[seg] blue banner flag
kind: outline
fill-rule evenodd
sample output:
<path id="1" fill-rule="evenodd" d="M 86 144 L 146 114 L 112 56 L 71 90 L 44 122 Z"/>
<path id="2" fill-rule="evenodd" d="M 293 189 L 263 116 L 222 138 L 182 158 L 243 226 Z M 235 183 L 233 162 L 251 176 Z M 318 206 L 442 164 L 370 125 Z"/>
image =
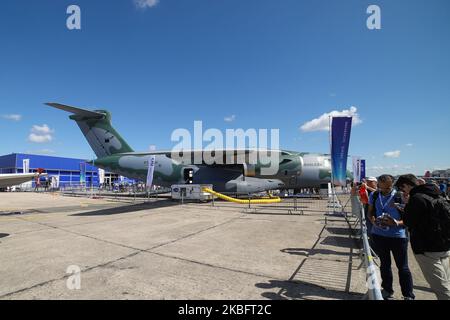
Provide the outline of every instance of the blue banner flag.
<path id="1" fill-rule="evenodd" d="M 352 117 L 333 117 L 331 125 L 331 157 L 332 167 L 333 181 L 335 185 L 346 186 L 347 168 L 347 161 L 349 144 L 351 131 Z"/>
<path id="2" fill-rule="evenodd" d="M 362 158 L 361 163 L 361 180 L 366 178 L 366 160 L 363 160 Z"/>

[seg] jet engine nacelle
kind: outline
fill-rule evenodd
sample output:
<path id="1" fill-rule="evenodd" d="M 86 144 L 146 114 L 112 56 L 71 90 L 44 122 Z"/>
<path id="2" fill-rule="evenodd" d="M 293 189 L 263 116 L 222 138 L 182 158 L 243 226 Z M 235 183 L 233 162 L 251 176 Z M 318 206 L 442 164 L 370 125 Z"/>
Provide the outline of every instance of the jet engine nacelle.
<path id="1" fill-rule="evenodd" d="M 246 177 L 245 180 L 240 179 L 232 180 L 228 181 L 225 186 L 227 192 L 234 192 L 244 194 L 251 193 L 255 193 L 278 189 L 283 187 L 284 183 L 280 180 L 276 179 L 260 179 L 256 178 Z"/>

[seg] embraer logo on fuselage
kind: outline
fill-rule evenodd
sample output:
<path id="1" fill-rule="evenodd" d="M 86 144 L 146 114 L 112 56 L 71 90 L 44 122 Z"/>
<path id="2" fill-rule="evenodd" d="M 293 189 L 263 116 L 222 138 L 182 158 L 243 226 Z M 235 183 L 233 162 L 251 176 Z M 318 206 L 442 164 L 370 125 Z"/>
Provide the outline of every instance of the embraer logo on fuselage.
<path id="1" fill-rule="evenodd" d="M 210 165 L 217 164 L 242 164 L 261 165 L 261 174 L 266 175 L 277 174 L 280 154 L 279 149 L 279 129 L 270 129 L 270 138 L 268 129 L 257 129 L 251 128 L 244 131 L 244 129 L 226 129 L 224 134 L 220 129 L 214 128 L 210 128 L 204 131 L 202 121 L 194 121 L 193 135 L 188 129 L 183 128 L 179 128 L 173 131 L 171 137 L 171 141 L 177 143 L 172 149 L 171 158 L 184 164 L 195 164 L 193 165 L 206 164 Z M 193 153 L 184 153 L 183 150 L 194 150 Z M 269 137 L 270 139 L 270 148 L 269 145 Z"/>

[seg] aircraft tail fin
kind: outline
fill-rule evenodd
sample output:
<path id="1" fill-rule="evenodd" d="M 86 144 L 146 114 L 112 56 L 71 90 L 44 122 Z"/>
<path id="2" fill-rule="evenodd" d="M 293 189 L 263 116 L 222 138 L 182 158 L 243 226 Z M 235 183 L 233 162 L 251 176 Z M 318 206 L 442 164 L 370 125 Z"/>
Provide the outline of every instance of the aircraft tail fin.
<path id="1" fill-rule="evenodd" d="M 96 110 L 92 111 L 71 106 L 55 103 L 46 103 L 46 105 L 72 113 L 72 115 L 68 117 L 76 122 L 93 150 L 98 158 L 104 157 L 119 153 L 132 152 L 134 151 L 128 144 L 112 126 L 111 123 L 111 114 L 105 110 Z"/>

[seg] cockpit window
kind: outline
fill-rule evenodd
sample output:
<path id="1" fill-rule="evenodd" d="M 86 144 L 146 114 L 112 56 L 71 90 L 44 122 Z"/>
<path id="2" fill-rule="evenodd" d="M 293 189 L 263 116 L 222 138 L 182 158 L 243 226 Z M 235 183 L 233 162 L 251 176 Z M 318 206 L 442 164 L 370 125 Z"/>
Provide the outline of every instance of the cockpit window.
<path id="1" fill-rule="evenodd" d="M 291 159 L 284 159 L 281 163 L 280 161 L 280 165 L 288 163 L 292 161 Z"/>

